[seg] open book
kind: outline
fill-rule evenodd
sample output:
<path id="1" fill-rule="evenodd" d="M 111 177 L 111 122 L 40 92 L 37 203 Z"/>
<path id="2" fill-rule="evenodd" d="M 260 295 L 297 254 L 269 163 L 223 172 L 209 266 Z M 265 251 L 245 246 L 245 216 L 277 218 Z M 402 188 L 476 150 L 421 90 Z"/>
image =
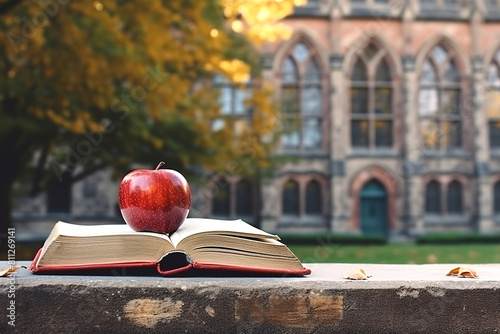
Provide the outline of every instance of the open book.
<path id="1" fill-rule="evenodd" d="M 165 275 L 178 273 L 191 268 L 233 270 L 267 273 L 304 275 L 310 273 L 309 269 L 304 268 L 295 255 L 280 241 L 278 236 L 267 233 L 240 220 L 222 220 L 195 218 L 188 218 L 177 231 L 169 235 L 147 232 L 135 232 L 127 224 L 104 225 L 80 225 L 58 222 L 33 261 L 30 268 L 31 272 L 62 271 L 84 269 L 101 269 L 127 267 L 149 267 L 155 266 L 159 273 Z"/>

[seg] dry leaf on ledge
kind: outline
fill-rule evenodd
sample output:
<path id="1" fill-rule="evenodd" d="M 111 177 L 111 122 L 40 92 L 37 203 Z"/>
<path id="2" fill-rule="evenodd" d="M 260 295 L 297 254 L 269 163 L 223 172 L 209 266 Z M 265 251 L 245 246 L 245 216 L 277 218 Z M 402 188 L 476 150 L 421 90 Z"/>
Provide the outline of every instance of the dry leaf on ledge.
<path id="1" fill-rule="evenodd" d="M 371 275 L 367 275 L 366 271 L 362 268 L 355 268 L 346 273 L 343 277 L 344 279 L 357 280 L 365 280 L 370 277 L 371 277 Z"/>
<path id="2" fill-rule="evenodd" d="M 16 271 L 21 268 L 27 268 L 23 266 L 12 266 L 4 269 L 0 269 L 0 277 L 7 277 L 9 276 Z"/>
<path id="3" fill-rule="evenodd" d="M 477 278 L 479 277 L 475 270 L 469 267 L 458 267 L 453 269 L 446 275 L 449 276 L 456 276 L 468 278 Z"/>

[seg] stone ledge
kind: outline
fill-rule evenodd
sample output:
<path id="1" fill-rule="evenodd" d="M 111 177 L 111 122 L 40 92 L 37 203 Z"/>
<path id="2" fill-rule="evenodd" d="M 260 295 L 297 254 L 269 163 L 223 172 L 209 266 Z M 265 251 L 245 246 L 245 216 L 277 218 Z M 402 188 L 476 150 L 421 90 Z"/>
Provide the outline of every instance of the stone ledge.
<path id="1" fill-rule="evenodd" d="M 114 272 L 107 276 L 33 275 L 26 270 L 19 271 L 15 277 L 15 299 L 7 298 L 12 279 L 0 278 L 1 295 L 0 304 L 0 333 L 12 332 L 6 313 L 10 300 L 15 300 L 16 312 L 15 331 L 21 333 L 43 333 L 47 332 L 68 333 L 165 333 L 308 333 L 400 333 L 404 332 L 437 333 L 441 332 L 470 333 L 490 333 L 500 331 L 500 264 L 474 265 L 480 279 L 469 279 L 444 276 L 454 265 L 405 265 L 307 264 L 313 273 L 306 277 L 188 277 L 120 276 L 124 272 Z M 349 269 L 362 266 L 373 277 L 365 281 L 349 281 L 341 278 Z M 0 268 L 7 267 L 7 262 L 0 262 Z M 25 266 L 29 262 L 17 262 Z"/>

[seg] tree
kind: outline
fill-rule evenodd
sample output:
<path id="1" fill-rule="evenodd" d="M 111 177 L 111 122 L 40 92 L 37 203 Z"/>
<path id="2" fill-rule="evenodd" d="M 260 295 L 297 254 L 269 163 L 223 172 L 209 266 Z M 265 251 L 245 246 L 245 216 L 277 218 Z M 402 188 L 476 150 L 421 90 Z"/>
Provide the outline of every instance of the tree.
<path id="1" fill-rule="evenodd" d="M 287 30 L 273 22 L 293 11 L 293 1 L 264 1 L 258 7 L 254 1 L 149 0 L 147 5 L 138 0 L 94 1 L 48 0 L 37 2 L 17 0 L 0 1 L 0 175 L 0 228 L 3 232 L 9 226 L 13 186 L 29 179 L 31 192 L 35 194 L 54 182 L 74 182 L 100 168 L 111 167 L 121 176 L 135 163 L 157 164 L 159 160 L 165 160 L 168 166 L 188 174 L 203 168 L 213 170 L 227 169 L 226 161 L 237 162 L 237 173 L 251 172 L 267 165 L 273 142 L 267 138 L 276 130 L 276 114 L 269 97 L 270 91 L 258 76 L 258 57 L 250 41 L 259 42 L 266 38 L 251 27 L 259 25 L 273 38 Z M 220 115 L 216 92 L 211 86 L 211 79 L 216 72 L 238 81 L 246 79 L 251 71 L 259 87 L 248 102 L 256 106 L 253 125 L 240 134 L 228 128 L 213 132 L 211 122 Z M 270 5 L 281 10 L 263 15 Z"/>

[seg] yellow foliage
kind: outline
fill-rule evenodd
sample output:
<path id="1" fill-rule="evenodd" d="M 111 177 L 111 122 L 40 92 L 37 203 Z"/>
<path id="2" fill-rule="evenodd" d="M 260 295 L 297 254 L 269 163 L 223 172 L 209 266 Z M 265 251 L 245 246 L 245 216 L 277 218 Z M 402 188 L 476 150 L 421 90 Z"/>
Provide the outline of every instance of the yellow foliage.
<path id="1" fill-rule="evenodd" d="M 224 60 L 219 63 L 219 68 L 223 71 L 224 75 L 228 77 L 233 81 L 237 83 L 245 82 L 249 80 L 250 76 L 250 66 L 243 61 L 236 59 L 230 61 Z"/>
<path id="2" fill-rule="evenodd" d="M 291 28 L 276 22 L 293 13 L 294 6 L 301 6 L 306 4 L 308 0 L 221 0 L 224 15 L 232 27 L 233 31 L 245 34 L 250 40 L 256 44 L 260 44 L 266 41 L 275 41 L 279 39 L 287 39 L 291 36 L 292 32 Z"/>
<path id="3" fill-rule="evenodd" d="M 46 132 L 54 142 L 72 141 L 86 131 L 104 132 L 106 128 L 100 121 L 109 119 L 118 131 L 106 135 L 107 140 L 116 150 L 96 150 L 104 161 L 119 161 L 105 155 L 120 151 L 129 161 L 144 155 L 136 146 L 147 144 L 156 155 L 159 150 L 179 149 L 171 155 L 186 163 L 200 164 L 208 168 L 218 168 L 237 156 L 246 158 L 257 166 L 265 166 L 269 147 L 262 145 L 262 138 L 276 134 L 277 109 L 271 105 L 272 95 L 266 83 L 258 82 L 253 94 L 245 102 L 255 110 L 247 122 L 239 121 L 235 126 L 213 134 L 211 122 L 220 116 L 215 90 L 207 83 L 211 74 L 220 73 L 236 83 L 248 82 L 252 68 L 241 54 L 231 49 L 233 45 L 243 45 L 242 38 L 235 38 L 234 30 L 256 44 L 290 37 L 291 29 L 278 21 L 293 12 L 294 0 L 219 0 L 226 19 L 215 27 L 213 21 L 206 19 L 207 2 L 191 0 L 149 0 L 146 5 L 138 0 L 105 2 L 101 0 L 89 1 L 70 1 L 60 5 L 58 13 L 42 23 L 33 26 L 28 37 L 22 28 L 43 11 L 37 1 L 24 1 L 0 18 L 0 71 L 5 74 L 0 85 L 0 97 L 16 96 L 16 109 L 0 114 L 6 118 L 16 114 L 15 121 L 30 123 L 26 128 Z M 177 131 L 176 117 L 183 119 L 178 123 L 193 131 L 184 140 L 192 150 L 188 152 L 182 148 L 183 143 L 170 138 L 172 129 Z M 0 125 L 0 137 L 10 131 L 14 128 Z M 12 42 L 12 32 L 19 37 Z"/>

